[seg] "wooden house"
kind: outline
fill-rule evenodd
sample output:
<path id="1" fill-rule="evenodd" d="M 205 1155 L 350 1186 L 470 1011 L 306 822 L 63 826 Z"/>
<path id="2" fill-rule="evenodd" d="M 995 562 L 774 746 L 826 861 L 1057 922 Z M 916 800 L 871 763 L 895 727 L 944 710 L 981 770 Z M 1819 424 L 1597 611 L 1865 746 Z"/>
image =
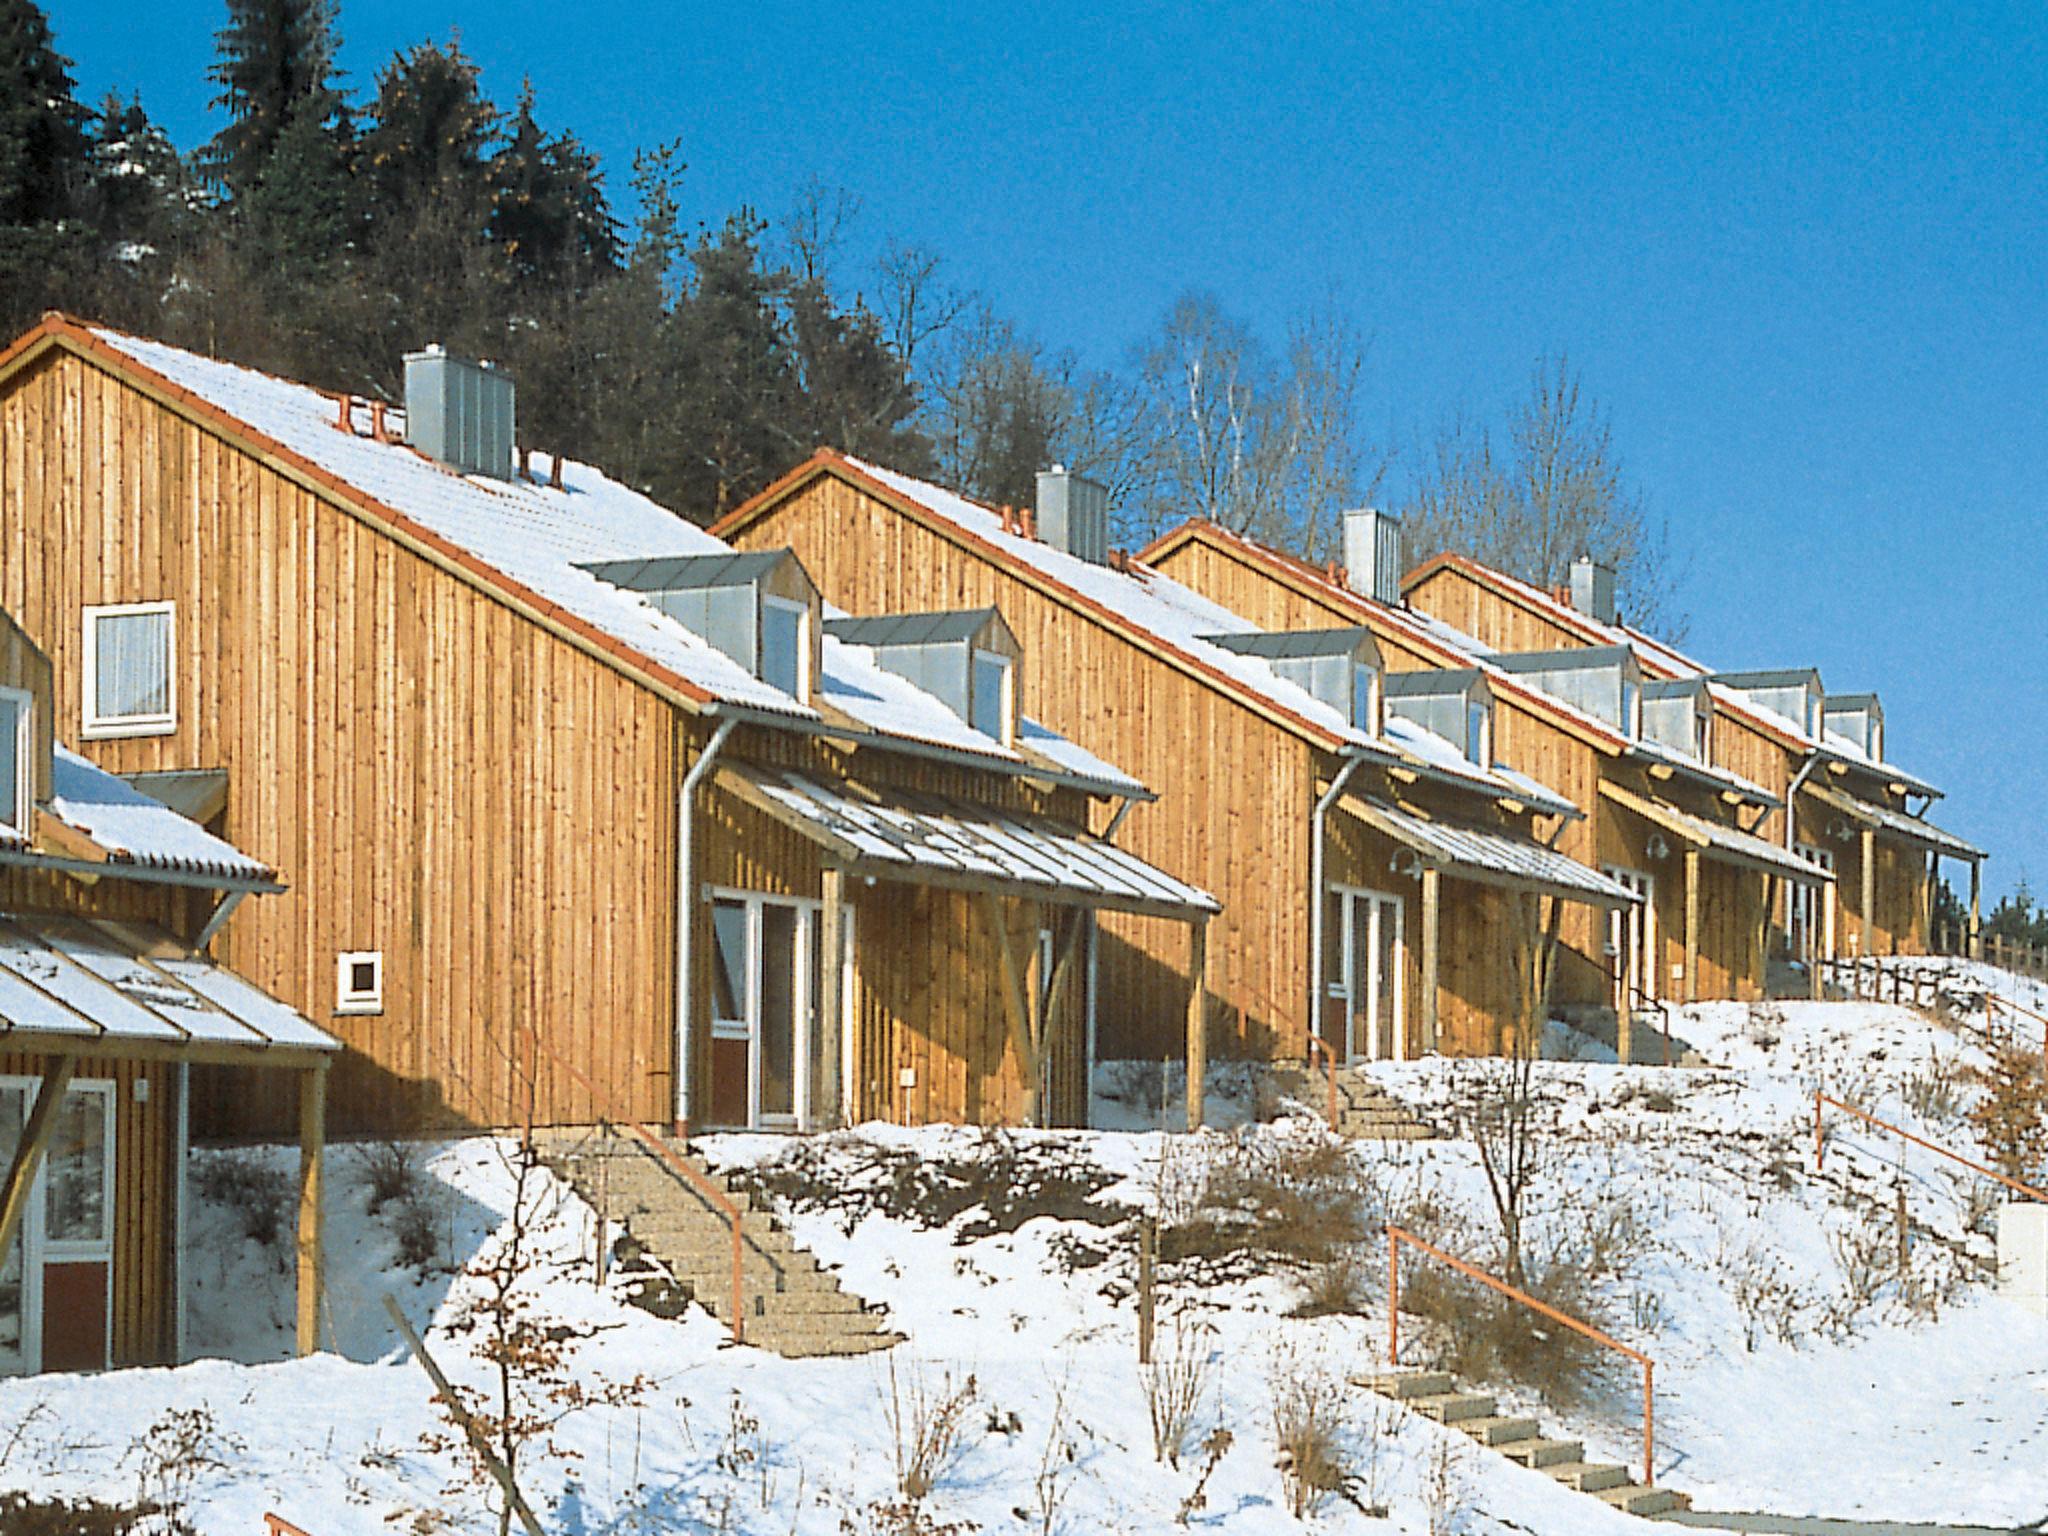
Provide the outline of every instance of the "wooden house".
<path id="1" fill-rule="evenodd" d="M 981 505 L 932 484 L 824 451 L 730 514 L 712 531 L 747 549 L 793 548 L 833 601 L 856 611 L 999 609 L 1031 663 L 1016 679 L 1026 707 L 1088 749 L 1123 764 L 1156 789 L 1157 799 L 1132 806 L 1119 837 L 1144 859 L 1220 897 L 1223 909 L 1210 937 L 1208 1029 L 1220 1048 L 1253 1056 L 1301 1054 L 1312 1031 L 1341 1059 L 1494 1050 L 1528 1010 L 1543 902 L 1631 907 L 1629 892 L 1543 845 L 1537 821 L 1577 813 L 1529 780 L 1495 771 L 1386 706 L 1382 647 L 1363 626 L 1324 623 L 1271 632 L 1107 547 L 1105 493 L 1059 470 L 1041 477 L 1035 508 L 1018 512 Z M 1103 1055 L 1157 1060 L 1171 1048 L 1152 1025 L 1187 984 L 1185 945 L 1154 921 L 1122 916 L 1103 921 L 1100 1036 Z"/>
<path id="2" fill-rule="evenodd" d="M 1387 665 L 1390 704 L 1458 741 L 1474 760 L 1533 779 L 1565 798 L 1583 814 L 1557 827 L 1555 849 L 1640 894 L 1639 906 L 1602 913 L 1579 907 L 1563 912 L 1549 996 L 1558 1011 L 1609 1010 L 1622 1028 L 1658 1002 L 1760 997 L 1765 984 L 1764 923 L 1774 878 L 1824 886 L 1827 876 L 1755 834 L 1776 801 L 1760 786 L 1714 765 L 1704 683 L 1649 681 L 1635 655 L 1623 646 L 1501 653 L 1399 601 L 1393 589 L 1378 593 L 1344 566 L 1319 567 L 1202 520 L 1169 531 L 1143 553 L 1148 563 L 1263 627 L 1358 624 L 1372 631 Z M 1397 560 L 1398 527 L 1376 513 L 1352 513 L 1347 547 L 1362 569 Z"/>
<path id="3" fill-rule="evenodd" d="M 946 703 L 893 660 L 901 648 L 841 640 L 804 566 L 781 549 L 740 553 L 591 468 L 517 450 L 514 385 L 500 371 L 429 349 L 406 359 L 407 411 L 329 393 L 54 315 L 0 355 L 0 597 L 71 682 L 58 708 L 96 764 L 199 806 L 215 830 L 281 872 L 291 885 L 214 941 L 223 961 L 331 1029 L 348 1047 L 334 1070 L 332 1122 L 348 1132 L 621 1120 L 797 1128 L 851 1120 L 1076 1121 L 1086 1114 L 1094 913 L 1109 910 L 1199 930 L 1216 908 L 1209 895 L 1126 854 L 1104 834 L 1147 789 L 1020 709 L 1037 656 L 1005 646 L 992 619 L 958 643 L 976 677 L 1008 664 L 995 698 Z M 200 1123 L 213 1130 L 275 1127 L 286 1106 L 240 1091 L 207 1097 Z M 1160 1001 L 1170 1032 L 1186 1017 L 1186 998 Z"/>
<path id="4" fill-rule="evenodd" d="M 1711 751 L 1715 764 L 1765 788 L 1781 808 L 1757 829 L 1807 864 L 1834 876 L 1827 884 L 1781 882 L 1772 906 L 1773 952 L 1803 963 L 1849 956 L 1924 953 L 1928 949 L 1933 899 L 1943 857 L 1969 866 L 1973 938 L 1984 852 L 1927 820 L 1926 812 L 1941 791 L 1888 758 L 1881 707 L 1874 694 L 1827 695 L 1812 668 L 1742 673 L 1718 671 L 1620 619 L 1612 573 L 1585 560 L 1575 564 L 1568 588 L 1549 593 L 1466 558 L 1445 554 L 1424 563 L 1406 578 L 1403 591 L 1413 607 L 1497 650 L 1517 652 L 1624 646 L 1636 654 L 1649 686 L 1702 687 L 1711 713 Z"/>
<path id="5" fill-rule="evenodd" d="M 315 1346 L 321 1289 L 319 1200 L 325 1077 L 338 1042 L 204 953 L 246 895 L 280 890 L 273 871 L 56 742 L 60 673 L 9 617 L 0 614 L 0 1376 L 174 1362 L 184 1357 L 181 1257 L 191 1076 L 196 1066 L 250 1080 L 253 1071 L 297 1082 L 300 1116 L 299 1337 L 302 1350 Z"/>

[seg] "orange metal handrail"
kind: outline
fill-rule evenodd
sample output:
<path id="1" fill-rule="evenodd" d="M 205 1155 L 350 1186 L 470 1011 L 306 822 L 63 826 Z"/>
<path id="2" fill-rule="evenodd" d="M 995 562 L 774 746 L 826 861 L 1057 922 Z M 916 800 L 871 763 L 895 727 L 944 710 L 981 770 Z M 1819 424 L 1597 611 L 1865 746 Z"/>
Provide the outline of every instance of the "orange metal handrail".
<path id="1" fill-rule="evenodd" d="M 614 1119 L 600 1108 L 603 1100 L 598 1089 L 578 1067 L 542 1041 L 537 1031 L 530 1031 L 535 1047 L 549 1056 L 590 1095 L 593 1111 L 608 1123 L 617 1125 L 655 1154 L 663 1164 L 700 1192 L 726 1220 L 731 1237 L 731 1331 L 734 1344 L 744 1344 L 743 1213 L 727 1193 L 676 1153 L 656 1133 L 638 1121 Z"/>
<path id="2" fill-rule="evenodd" d="M 1959 1164 L 2048 1205 L 2048 1193 L 1963 1156 L 1881 1119 L 1860 1108 L 1815 1090 L 1814 1113 L 1815 1166 L 1817 1175 L 1824 1166 L 1825 1137 L 1822 1106 L 1830 1105 L 1875 1127 L 1892 1133 L 1913 1144 Z"/>
<path id="3" fill-rule="evenodd" d="M 265 1513 L 263 1517 L 267 1530 L 267 1536 L 310 1536 L 302 1528 L 274 1513 Z"/>
<path id="4" fill-rule="evenodd" d="M 1399 1272 L 1398 1253 L 1403 1243 L 1443 1263 L 1462 1274 L 1638 1363 L 1643 1371 L 1643 1480 L 1646 1487 L 1654 1482 L 1654 1359 L 1596 1328 L 1557 1309 L 1425 1241 L 1405 1229 L 1391 1224 L 1385 1228 L 1389 1240 L 1388 1365 L 1398 1365 Z"/>
<path id="5" fill-rule="evenodd" d="M 2048 1062 L 2048 1016 L 2005 997 L 1987 991 L 1983 993 L 1987 1023 L 1993 1005 L 2001 1006 L 2024 1019 L 2040 1024 L 2043 1030 L 2042 1047 L 2044 1062 Z"/>
<path id="6" fill-rule="evenodd" d="M 1327 1117 L 1330 1128 L 1333 1132 L 1339 1128 L 1338 1090 L 1334 1052 L 1318 1033 L 1311 1031 L 1308 1035 L 1308 1059 L 1312 1069 L 1320 1052 L 1327 1082 Z"/>

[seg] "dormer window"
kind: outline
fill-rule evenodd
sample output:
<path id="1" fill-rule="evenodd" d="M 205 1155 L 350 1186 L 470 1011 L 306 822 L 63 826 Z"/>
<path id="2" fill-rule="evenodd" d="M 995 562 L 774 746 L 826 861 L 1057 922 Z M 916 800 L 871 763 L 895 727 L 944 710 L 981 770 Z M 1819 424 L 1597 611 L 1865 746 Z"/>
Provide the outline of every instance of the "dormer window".
<path id="1" fill-rule="evenodd" d="M 1010 745 L 1013 734 L 1013 663 L 1009 657 L 977 648 L 972 653 L 969 695 L 969 722 L 976 731 L 1006 745 Z"/>
<path id="2" fill-rule="evenodd" d="M 1649 681 L 1641 689 L 1639 740 L 1702 763 L 1710 761 L 1711 698 L 1703 678 L 1691 678 Z"/>
<path id="3" fill-rule="evenodd" d="M 30 833 L 29 820 L 33 796 L 31 772 L 34 746 L 33 695 L 23 690 L 0 686 L 0 826 L 25 837 Z"/>
<path id="4" fill-rule="evenodd" d="M 1477 668 L 1458 669 L 1419 669 L 1390 674 L 1382 681 L 1388 714 L 1413 724 L 1451 744 L 1466 761 L 1483 768 L 1492 766 L 1491 726 L 1493 702 L 1492 690 Z"/>
<path id="5" fill-rule="evenodd" d="M 1369 629 L 1357 626 L 1324 629 L 1275 632 L 1253 631 L 1213 634 L 1201 637 L 1218 648 L 1263 660 L 1276 676 L 1296 685 L 1337 714 L 1353 730 L 1377 735 L 1380 719 L 1382 657 Z"/>
<path id="6" fill-rule="evenodd" d="M 759 679 L 800 702 L 809 703 L 817 671 L 819 597 L 815 586 L 792 551 L 784 549 L 752 552 L 726 552 L 592 562 L 580 568 L 609 585 L 634 594 Z"/>
<path id="7" fill-rule="evenodd" d="M 761 601 L 759 678 L 774 687 L 800 700 L 808 696 L 808 606 L 796 601 L 774 596 L 764 596 Z"/>
<path id="8" fill-rule="evenodd" d="M 1768 710 L 1781 717 L 1811 740 L 1820 741 L 1825 727 L 1823 692 L 1818 672 L 1812 668 L 1722 673 L 1715 674 L 1715 681 L 1737 693 L 1748 705 Z"/>
<path id="9" fill-rule="evenodd" d="M 824 622 L 825 633 L 841 644 L 867 651 L 876 665 L 911 682 L 935 698 L 979 734 L 1005 746 L 1014 746 L 1017 728 L 1021 648 L 998 609 L 992 608 L 833 618 Z"/>
<path id="10" fill-rule="evenodd" d="M 1488 659 L 1501 669 L 1516 674 L 1549 695 L 1605 722 L 1630 740 L 1640 739 L 1643 727 L 1643 692 L 1640 666 L 1632 650 L 1622 645 L 1565 650 L 1494 654 Z"/>

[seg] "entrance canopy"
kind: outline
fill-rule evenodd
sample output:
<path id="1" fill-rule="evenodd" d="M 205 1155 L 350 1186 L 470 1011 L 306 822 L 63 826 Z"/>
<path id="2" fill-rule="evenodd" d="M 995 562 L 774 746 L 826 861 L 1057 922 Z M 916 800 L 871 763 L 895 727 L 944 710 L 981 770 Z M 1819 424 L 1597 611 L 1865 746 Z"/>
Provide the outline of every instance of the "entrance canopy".
<path id="1" fill-rule="evenodd" d="M 1202 919 L 1221 910 L 1214 898 L 1122 850 L 1051 819 L 912 790 L 824 782 L 793 770 L 728 764 L 717 771 L 719 786 L 820 846 L 847 874 L 988 893 L 1028 895 L 1045 901 L 1187 921 Z"/>
<path id="2" fill-rule="evenodd" d="M 1869 828 L 1881 836 L 1944 856 L 1974 863 L 1987 857 L 1984 851 L 1922 819 L 1889 807 L 1858 799 L 1826 785 L 1809 781 L 1804 787 L 1816 800 L 1841 814 L 1860 829 Z"/>
<path id="3" fill-rule="evenodd" d="M 1601 795 L 1645 819 L 1703 857 L 1771 876 L 1821 886 L 1834 880 L 1832 873 L 1799 857 L 1779 845 L 1733 827 L 1715 823 L 1604 779 L 1600 785 Z"/>
<path id="4" fill-rule="evenodd" d="M 1441 868 L 1457 878 L 1604 907 L 1628 907 L 1640 899 L 1624 886 L 1552 849 L 1502 833 L 1428 818 L 1414 811 L 1372 797 L 1346 796 L 1340 803 L 1355 818 L 1415 852 L 1426 866 Z"/>
<path id="5" fill-rule="evenodd" d="M 281 1066 L 323 1066 L 339 1048 L 338 1040 L 236 975 L 190 953 L 162 931 L 143 925 L 41 914 L 0 914 L 0 1049 L 86 1056 L 158 1058 Z"/>

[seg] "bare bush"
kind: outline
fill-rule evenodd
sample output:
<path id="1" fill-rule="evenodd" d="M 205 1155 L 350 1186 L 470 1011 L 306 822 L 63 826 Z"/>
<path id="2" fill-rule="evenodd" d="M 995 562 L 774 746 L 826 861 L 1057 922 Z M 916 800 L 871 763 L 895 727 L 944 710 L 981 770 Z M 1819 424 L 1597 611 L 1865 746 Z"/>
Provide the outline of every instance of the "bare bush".
<path id="1" fill-rule="evenodd" d="M 425 1166 L 425 1154 L 421 1143 L 402 1139 L 386 1139 L 362 1144 L 356 1151 L 357 1168 L 367 1191 L 367 1212 L 374 1217 L 388 1205 L 410 1201 L 419 1194 Z"/>
<path id="2" fill-rule="evenodd" d="M 2048 1101 L 2044 1101 L 2042 1068 L 2035 1052 L 2014 1043 L 1995 1048 L 1988 1066 L 1974 1068 L 1967 1074 L 1972 1084 L 1985 1090 L 1981 1099 L 1967 1116 L 1994 1164 L 2007 1177 L 2023 1181 L 2033 1180 L 2048 1155 Z"/>
<path id="3" fill-rule="evenodd" d="M 1435 1438 L 1424 1460 L 1421 1493 L 1428 1536 L 1453 1536 L 1464 1524 L 1468 1495 L 1465 1468 L 1466 1450 L 1455 1435 L 1445 1433 Z"/>
<path id="4" fill-rule="evenodd" d="M 1186 1527 L 1193 1515 L 1206 1507 L 1206 1488 L 1222 1459 L 1234 1445 L 1234 1437 L 1230 1430 L 1219 1425 L 1201 1443 L 1202 1464 L 1194 1485 L 1180 1506 L 1176 1516 L 1176 1523 Z"/>
<path id="5" fill-rule="evenodd" d="M 225 1471 L 246 1446 L 235 1436 L 223 1432 L 211 1411 L 204 1407 L 170 1409 L 152 1423 L 129 1453 L 136 1458 L 138 1518 L 132 1528 L 140 1536 L 184 1536 L 189 1529 L 185 1516 L 191 1493 L 200 1479 L 209 1473 Z"/>
<path id="6" fill-rule="evenodd" d="M 1509 1380 L 1527 1388 L 1563 1410 L 1584 1402 L 1604 1379 L 1612 1359 L 1596 1342 L 1489 1288 L 1433 1263 L 1418 1263 L 1402 1272 L 1401 1307 L 1438 1325 L 1429 1335 L 1428 1350 L 1434 1364 L 1459 1376 L 1482 1380 Z M 1528 1261 L 1520 1289 L 1548 1305 L 1604 1331 L 1613 1331 L 1607 1303 L 1590 1285 L 1586 1271 L 1567 1255 L 1541 1254 Z"/>
<path id="7" fill-rule="evenodd" d="M 1192 1426 L 1209 1391 L 1214 1365 L 1211 1341 L 1215 1331 L 1210 1325 L 1190 1323 L 1185 1316 L 1175 1315 L 1171 1348 L 1164 1358 L 1140 1367 L 1142 1387 L 1147 1404 L 1156 1460 L 1177 1470 Z"/>
<path id="8" fill-rule="evenodd" d="M 1523 1238 L 1531 1193 L 1549 1161 L 1548 1127 L 1539 1110 L 1534 1089 L 1534 1059 L 1526 1031 L 1515 1033 L 1510 1054 L 1498 1063 L 1488 1063 L 1484 1080 L 1485 1096 L 1465 1122 L 1466 1133 L 1476 1149 L 1500 1227 L 1506 1278 L 1519 1286 L 1524 1281 Z"/>
<path id="9" fill-rule="evenodd" d="M 11 1536 L 148 1536 L 165 1531 L 176 1536 L 192 1536 L 191 1526 L 151 1505 L 112 1505 L 89 1499 L 79 1502 L 34 1497 L 18 1491 L 0 1494 L 0 1530 Z"/>
<path id="10" fill-rule="evenodd" d="M 1329 1495 L 1348 1490 L 1350 1471 L 1344 1445 L 1346 1394 L 1343 1381 L 1318 1359 L 1289 1352 L 1276 1355 L 1269 1376 L 1270 1407 L 1286 1506 L 1298 1520 L 1310 1516 Z"/>
<path id="11" fill-rule="evenodd" d="M 949 1367 L 933 1378 L 923 1367 L 914 1365 L 900 1375 L 892 1353 L 886 1362 L 886 1393 L 881 1403 L 890 1436 L 897 1490 L 912 1504 L 920 1504 L 956 1467 L 971 1448 L 973 1409 L 980 1397 L 974 1374 L 957 1380 Z"/>
<path id="12" fill-rule="evenodd" d="M 200 1197 L 210 1202 L 230 1208 L 243 1235 L 282 1263 L 289 1216 L 296 1200 L 292 1181 L 283 1169 L 274 1166 L 252 1152 L 220 1152 L 199 1163 L 194 1184 Z"/>
<path id="13" fill-rule="evenodd" d="M 1901 1097 L 1907 1108 L 1922 1120 L 1938 1125 L 1953 1125 L 1963 1116 L 1964 1109 L 1958 1076 L 1953 1063 L 1936 1058 L 1920 1071 L 1908 1074 L 1900 1084 Z"/>
<path id="14" fill-rule="evenodd" d="M 1296 1317 L 1309 1317 L 1358 1314 L 1362 1309 L 1366 1283 L 1363 1268 L 1355 1255 L 1339 1254 L 1309 1270 L 1304 1283 L 1304 1295 L 1293 1311 Z"/>
<path id="15" fill-rule="evenodd" d="M 1202 1202 L 1190 1219 L 1161 1230 L 1161 1256 L 1164 1261 L 1245 1257 L 1323 1264 L 1366 1238 L 1378 1226 L 1377 1193 L 1344 1143 L 1317 1127 L 1282 1135 L 1260 1133 L 1237 1137 L 1211 1172 Z"/>
<path id="16" fill-rule="evenodd" d="M 1720 1252 L 1718 1260 L 1724 1282 L 1743 1321 L 1745 1349 L 1753 1353 L 1765 1335 L 1789 1346 L 1797 1343 L 1805 1331 L 1805 1320 L 1814 1305 L 1811 1297 L 1791 1276 L 1785 1263 L 1754 1240 L 1741 1247 Z"/>

